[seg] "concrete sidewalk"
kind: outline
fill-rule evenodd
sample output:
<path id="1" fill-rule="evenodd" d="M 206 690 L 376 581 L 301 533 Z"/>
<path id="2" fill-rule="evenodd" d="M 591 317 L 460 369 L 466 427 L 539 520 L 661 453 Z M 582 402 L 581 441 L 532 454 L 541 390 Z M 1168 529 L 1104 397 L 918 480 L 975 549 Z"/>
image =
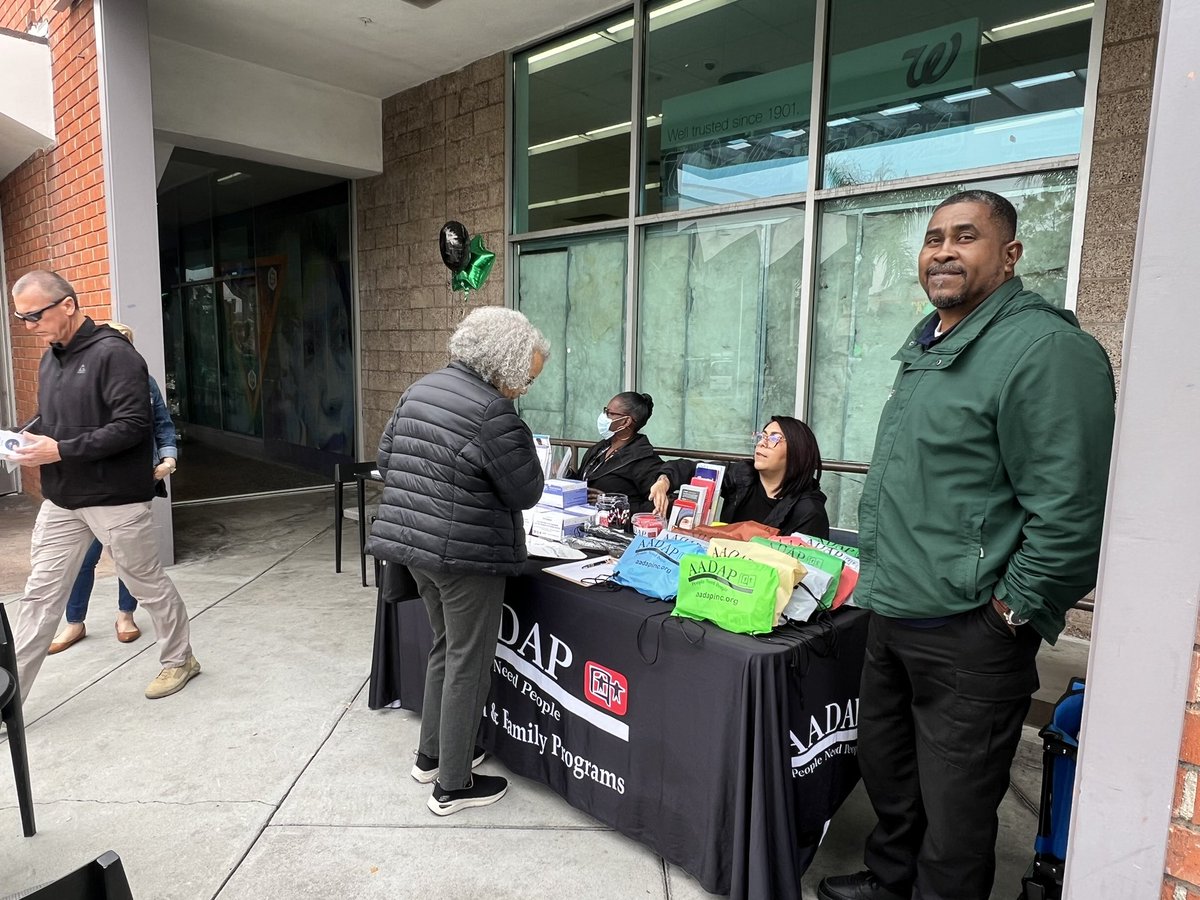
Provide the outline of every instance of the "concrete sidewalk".
<path id="1" fill-rule="evenodd" d="M 346 522 L 343 573 L 334 575 L 330 494 L 318 493 L 174 509 L 179 563 L 170 570 L 189 607 L 195 651 L 204 673 L 178 695 L 151 703 L 141 693 L 160 668 L 148 618 L 138 616 L 146 634 L 134 644 L 119 644 L 113 635 L 116 583 L 111 574 L 97 578 L 86 640 L 46 662 L 25 708 L 39 834 L 23 839 L 6 747 L 0 750 L 0 896 L 49 881 L 112 848 L 120 854 L 138 900 L 349 898 L 673 898 L 711 897 L 689 875 L 572 808 L 545 788 L 510 774 L 492 759 L 481 770 L 511 778 L 510 794 L 498 805 L 438 820 L 423 806 L 429 790 L 407 777 L 417 740 L 418 717 L 402 710 L 370 711 L 366 704 L 374 615 L 374 590 L 359 586 L 354 522 Z M 1031 853 L 1040 770 L 1040 746 L 1025 741 L 1002 812 L 996 899 L 1013 900 Z M 806 899 L 824 874 L 861 869 L 862 840 L 874 820 L 860 788 L 840 811 L 805 882 Z M 0 498 L 0 600 L 18 597 L 28 568 L 28 540 L 33 510 L 22 498 Z M 1063 642 L 1043 655 L 1043 695 L 1053 698 L 1086 664 L 1086 643 Z"/>

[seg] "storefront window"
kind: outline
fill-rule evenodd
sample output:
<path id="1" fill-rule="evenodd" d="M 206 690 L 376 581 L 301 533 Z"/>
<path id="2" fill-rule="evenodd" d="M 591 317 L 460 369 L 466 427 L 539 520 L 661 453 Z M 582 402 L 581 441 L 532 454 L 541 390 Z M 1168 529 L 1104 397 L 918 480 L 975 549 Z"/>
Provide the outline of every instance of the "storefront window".
<path id="1" fill-rule="evenodd" d="M 746 437 L 772 415 L 806 411 L 826 459 L 869 461 L 879 413 L 894 375 L 893 353 L 927 305 L 915 275 L 916 253 L 932 206 L 958 189 L 981 185 L 1009 196 L 1018 208 L 1026 251 L 1018 270 L 1028 288 L 1061 305 L 1065 301 L 1094 5 L 1021 0 L 1006 4 L 920 0 L 907 4 L 758 0 L 647 0 L 514 57 L 514 253 L 519 263 L 514 296 L 555 341 L 557 357 L 521 408 L 538 430 L 565 437 L 592 437 L 595 413 L 614 392 L 629 387 L 654 395 L 656 411 L 646 433 L 657 446 L 744 453 Z M 835 523 L 853 525 L 861 476 L 827 477 Z M 822 127 L 820 175 L 809 183 L 812 128 Z M 810 122 L 815 89 L 823 90 L 824 122 Z M 889 183 L 906 178 L 928 187 L 888 191 Z M 636 271 L 636 297 L 624 298 L 628 270 Z M 806 214 L 809 227 L 820 239 L 804 241 Z M 819 6 L 829 15 L 818 37 Z M 597 238 L 597 221 L 615 229 Z"/>
<path id="2" fill-rule="evenodd" d="M 1019 217 L 1018 236 L 1026 250 L 1016 270 L 1026 287 L 1060 307 L 1064 304 L 1075 187 L 1075 170 L 1063 170 L 1044 174 L 884 194 L 829 202 L 822 207 L 819 242 L 820 261 L 813 340 L 809 418 L 825 457 L 863 462 L 871 459 L 878 420 L 897 371 L 893 355 L 919 319 L 933 310 L 918 282 L 917 258 L 932 209 L 942 200 L 961 189 L 982 188 L 1002 194 L 1013 202 Z M 859 487 L 853 478 L 838 479 L 840 490 L 830 501 L 843 507 L 837 521 L 845 523 L 855 516 Z"/>
<path id="3" fill-rule="evenodd" d="M 523 245 L 518 258 L 519 308 L 550 340 L 552 352 L 541 375 L 520 402 L 521 415 L 535 432 L 582 440 L 597 438 L 595 419 L 610 398 L 622 390 L 624 363 L 624 329 L 626 250 L 625 233 L 600 235 L 561 242 Z"/>
<path id="4" fill-rule="evenodd" d="M 1078 153 L 1081 139 L 1092 3 L 1063 8 L 1057 0 L 1029 0 L 1018 4 L 963 0 L 950 13 L 940 0 L 919 0 L 903 4 L 873 4 L 868 16 L 857 3 L 831 4 L 824 187 L 835 187 Z"/>
<path id="5" fill-rule="evenodd" d="M 812 0 L 786 4 L 764 0 L 664 0 L 649 7 L 646 45 L 645 124 L 642 212 L 647 214 L 802 192 L 806 189 L 815 10 Z"/>
<path id="6" fill-rule="evenodd" d="M 656 413 L 647 430 L 653 442 L 661 446 L 747 452 L 749 436 L 772 414 L 791 414 L 795 404 L 797 349 L 800 333 L 799 288 L 803 257 L 804 211 L 790 208 L 774 211 L 771 215 L 741 216 L 656 226 L 646 230 L 642 251 L 638 346 L 638 389 L 654 396 Z"/>
<path id="7" fill-rule="evenodd" d="M 632 25 L 627 16 L 619 16 L 514 58 L 516 93 L 514 109 L 514 231 L 518 233 L 628 217 L 631 89 L 628 78 L 632 65 Z"/>
<path id="8" fill-rule="evenodd" d="M 239 453 L 328 475 L 335 463 L 355 459 L 355 404 L 348 182 L 336 178 L 177 148 L 164 174 L 159 196 L 166 359 L 166 399 L 193 448 Z"/>

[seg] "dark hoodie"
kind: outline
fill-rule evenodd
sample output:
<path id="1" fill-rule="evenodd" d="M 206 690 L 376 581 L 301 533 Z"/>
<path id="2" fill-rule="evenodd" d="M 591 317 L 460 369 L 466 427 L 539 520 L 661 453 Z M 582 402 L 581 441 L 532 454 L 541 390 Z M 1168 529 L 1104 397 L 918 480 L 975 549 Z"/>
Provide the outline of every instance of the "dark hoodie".
<path id="1" fill-rule="evenodd" d="M 141 356 L 119 332 L 86 319 L 67 345 L 51 344 L 40 362 L 38 392 L 40 421 L 29 430 L 58 440 L 61 462 L 41 466 L 41 482 L 43 497 L 66 509 L 148 502 L 154 497 L 153 459 L 154 445 L 147 365 Z"/>
<path id="2" fill-rule="evenodd" d="M 585 477 L 589 487 L 604 493 L 618 493 L 628 496 L 632 513 L 648 512 L 653 510 L 653 504 L 649 499 L 649 492 L 664 462 L 644 434 L 639 433 L 628 444 L 621 448 L 609 459 L 605 460 L 603 456 L 611 444 L 611 438 L 600 441 L 589 449 L 581 461 L 579 469 L 567 473 L 569 478 Z"/>

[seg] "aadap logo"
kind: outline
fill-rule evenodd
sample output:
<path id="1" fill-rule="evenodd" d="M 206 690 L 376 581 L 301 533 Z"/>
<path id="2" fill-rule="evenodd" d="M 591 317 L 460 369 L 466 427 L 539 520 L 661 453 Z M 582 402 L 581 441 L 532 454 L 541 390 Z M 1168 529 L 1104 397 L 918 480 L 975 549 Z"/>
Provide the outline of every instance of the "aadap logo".
<path id="1" fill-rule="evenodd" d="M 587 661 L 584 671 L 584 695 L 589 702 L 619 716 L 624 716 L 627 710 L 629 691 L 628 681 L 624 675 L 593 661 Z"/>
<path id="2" fill-rule="evenodd" d="M 835 701 L 825 705 L 822 718 L 812 714 L 809 718 L 806 739 L 802 739 L 794 730 L 789 731 L 792 778 L 801 778 L 811 773 L 825 761 L 836 756 L 857 754 L 859 699 L 853 696 L 842 703 Z"/>
<path id="3" fill-rule="evenodd" d="M 688 582 L 697 583 L 707 580 L 712 580 L 735 592 L 749 594 L 754 592 L 756 581 L 755 575 L 749 571 L 736 569 L 721 562 L 714 557 L 705 560 L 691 563 L 686 577 Z"/>

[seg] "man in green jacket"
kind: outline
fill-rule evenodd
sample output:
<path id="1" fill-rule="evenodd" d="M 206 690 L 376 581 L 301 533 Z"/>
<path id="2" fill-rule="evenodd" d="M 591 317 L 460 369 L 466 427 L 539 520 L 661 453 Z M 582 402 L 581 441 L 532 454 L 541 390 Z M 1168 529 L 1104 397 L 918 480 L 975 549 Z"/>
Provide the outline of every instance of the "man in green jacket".
<path id="1" fill-rule="evenodd" d="M 823 900 L 987 900 L 994 880 L 997 814 L 1032 693 L 1039 687 L 1034 658 L 1043 639 L 1053 644 L 1065 623 L 1065 612 L 1092 588 L 1096 579 L 1114 421 L 1114 383 L 1106 354 L 1071 315 L 1025 290 L 1013 271 L 1024 249 L 1016 237 L 1017 213 L 1009 201 L 989 191 L 968 191 L 951 196 L 934 210 L 919 258 L 919 279 L 936 311 L 919 323 L 896 355 L 900 368 L 880 420 L 874 454 L 860 505 L 861 574 L 855 601 L 872 612 L 861 689 L 858 758 L 878 823 L 866 842 L 864 873 L 824 879 L 817 892 Z"/>

